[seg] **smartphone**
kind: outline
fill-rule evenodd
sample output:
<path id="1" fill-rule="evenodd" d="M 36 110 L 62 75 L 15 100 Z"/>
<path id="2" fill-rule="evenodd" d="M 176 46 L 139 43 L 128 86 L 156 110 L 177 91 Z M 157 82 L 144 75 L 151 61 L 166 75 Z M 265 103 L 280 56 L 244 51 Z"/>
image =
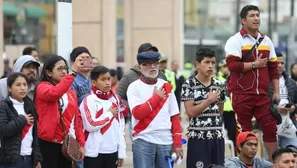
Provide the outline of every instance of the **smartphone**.
<path id="1" fill-rule="evenodd" d="M 91 59 L 85 58 L 83 60 L 83 68 L 92 69 L 93 68 L 92 59 L 90 58 Z"/>
<path id="2" fill-rule="evenodd" d="M 291 103 L 289 103 L 285 105 L 285 108 L 292 108 L 290 107 L 294 104 Z"/>

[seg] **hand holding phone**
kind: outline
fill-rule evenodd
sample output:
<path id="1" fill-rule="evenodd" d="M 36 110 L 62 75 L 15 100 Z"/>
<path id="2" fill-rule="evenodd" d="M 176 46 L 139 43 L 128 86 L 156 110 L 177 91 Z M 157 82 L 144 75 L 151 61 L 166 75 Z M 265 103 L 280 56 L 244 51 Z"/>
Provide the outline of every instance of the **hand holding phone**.
<path id="1" fill-rule="evenodd" d="M 83 65 L 83 69 L 88 70 L 93 69 L 92 59 L 90 58 L 83 58 L 82 60 L 83 62 L 82 67 Z"/>
<path id="2" fill-rule="evenodd" d="M 285 105 L 285 108 L 291 108 L 293 104 L 291 103 L 289 103 Z"/>

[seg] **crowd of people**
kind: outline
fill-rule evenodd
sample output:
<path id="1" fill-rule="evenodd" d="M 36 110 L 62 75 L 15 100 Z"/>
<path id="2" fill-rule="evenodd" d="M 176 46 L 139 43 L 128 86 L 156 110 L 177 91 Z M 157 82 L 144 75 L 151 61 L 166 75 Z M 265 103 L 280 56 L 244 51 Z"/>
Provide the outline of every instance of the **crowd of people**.
<path id="1" fill-rule="evenodd" d="M 117 71 L 101 65 L 98 59 L 94 58 L 87 48 L 81 46 L 74 48 L 69 56 L 71 61 L 70 66 L 62 56 L 54 55 L 46 58 L 42 65 L 38 59 L 38 52 L 34 47 L 25 48 L 23 55 L 14 62 L 13 68 L 9 68 L 9 61 L 5 60 L 4 75 L 0 82 L 0 168 L 70 168 L 74 166 L 78 168 L 111 168 L 122 167 L 127 156 L 125 134 L 125 129 L 129 129 L 129 136 L 132 140 L 133 168 L 168 168 L 168 158 L 174 155 L 176 160 L 183 159 L 184 153 L 182 146 L 182 129 L 180 117 L 181 102 L 183 102 L 188 119 L 187 138 L 187 153 L 186 164 L 187 168 L 219 167 L 236 168 L 297 168 L 296 108 L 297 104 L 297 64 L 292 64 L 290 77 L 285 71 L 285 60 L 283 54 L 276 51 L 270 38 L 259 32 L 260 20 L 260 12 L 257 6 L 249 5 L 242 8 L 240 15 L 243 28 L 228 40 L 225 46 L 226 58 L 218 63 L 216 53 L 210 48 L 201 48 L 197 51 L 194 63 L 197 73 L 191 76 L 187 73 L 179 73 L 177 61 L 172 61 L 172 70 L 167 69 L 168 58 L 159 52 L 158 48 L 150 43 L 144 43 L 139 46 L 136 58 L 138 63 L 119 78 Z M 235 158 L 225 160 L 225 138 L 230 138 L 236 147 Z M 265 155 L 264 159 L 257 157 L 258 148 L 263 140 Z M 263 135 L 254 133 L 254 120 L 258 124 Z M 213 74 L 218 66 L 218 74 Z M 226 128 L 228 137 L 223 134 Z"/>

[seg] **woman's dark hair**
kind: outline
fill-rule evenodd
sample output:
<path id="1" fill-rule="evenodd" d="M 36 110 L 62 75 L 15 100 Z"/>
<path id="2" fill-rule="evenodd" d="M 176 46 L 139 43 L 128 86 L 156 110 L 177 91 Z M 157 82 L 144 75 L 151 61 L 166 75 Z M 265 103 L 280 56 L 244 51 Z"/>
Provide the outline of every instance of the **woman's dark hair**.
<path id="1" fill-rule="evenodd" d="M 24 109 L 26 114 L 32 114 L 37 121 L 38 119 L 38 115 L 36 111 L 35 106 L 32 100 L 27 96 L 25 96 L 23 100 L 24 100 Z M 22 77 L 26 80 L 27 84 L 29 83 L 28 80 L 27 76 L 22 73 L 16 72 L 11 74 L 10 74 L 7 79 L 7 86 L 10 87 L 11 87 L 18 77 Z M 10 94 L 9 92 L 8 94 Z"/>
<path id="2" fill-rule="evenodd" d="M 57 55 L 53 55 L 51 56 L 50 56 L 45 60 L 41 74 L 40 79 L 40 81 L 45 81 L 49 82 L 54 85 L 53 81 L 52 81 L 51 77 L 48 76 L 47 71 L 48 71 L 52 72 L 53 68 L 54 68 L 56 63 L 61 60 L 65 62 L 66 66 L 68 66 L 67 63 L 67 61 L 62 57 Z"/>
<path id="3" fill-rule="evenodd" d="M 294 74 L 293 71 L 294 66 L 297 65 L 297 63 L 293 63 L 295 64 L 292 64 L 290 69 L 291 71 L 291 78 L 295 81 L 297 81 L 297 74 Z"/>
<path id="4" fill-rule="evenodd" d="M 107 67 L 103 66 L 98 66 L 94 68 L 93 68 L 90 74 L 91 80 L 96 80 L 100 77 L 99 76 L 108 72 L 110 72 L 110 71 Z"/>
<path id="5" fill-rule="evenodd" d="M 18 77 L 22 77 L 26 80 L 27 84 L 29 83 L 28 80 L 27 76 L 22 73 L 18 72 L 17 72 L 10 74 L 7 78 L 7 86 L 10 87 L 11 87 Z"/>

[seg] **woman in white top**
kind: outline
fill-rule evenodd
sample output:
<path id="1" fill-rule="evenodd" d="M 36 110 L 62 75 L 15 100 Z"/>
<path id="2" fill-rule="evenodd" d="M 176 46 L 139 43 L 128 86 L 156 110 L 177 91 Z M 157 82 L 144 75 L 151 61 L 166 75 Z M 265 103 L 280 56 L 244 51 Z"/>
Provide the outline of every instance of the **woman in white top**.
<path id="1" fill-rule="evenodd" d="M 8 92 L 8 97 L 0 102 L 0 145 L 0 168 L 41 168 L 40 163 L 42 160 L 38 144 L 37 129 L 37 114 L 32 100 L 27 97 L 28 85 L 28 79 L 24 74 L 20 73 L 14 73 L 9 76 L 7 80 Z"/>

